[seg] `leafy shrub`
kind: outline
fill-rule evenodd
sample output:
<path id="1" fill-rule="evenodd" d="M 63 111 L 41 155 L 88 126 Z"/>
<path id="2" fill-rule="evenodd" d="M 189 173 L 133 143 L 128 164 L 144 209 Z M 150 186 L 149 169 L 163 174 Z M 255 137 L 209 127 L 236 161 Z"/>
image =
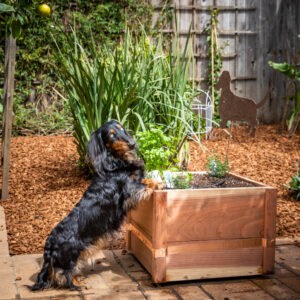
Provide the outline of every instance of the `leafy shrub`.
<path id="1" fill-rule="evenodd" d="M 184 157 L 183 152 L 188 153 L 187 137 L 191 131 L 191 104 L 195 95 L 194 83 L 188 80 L 191 55 L 188 51 L 189 36 L 183 51 L 176 47 L 165 54 L 163 47 L 163 36 L 158 36 L 154 42 L 141 27 L 139 35 L 134 35 L 127 29 L 124 38 L 113 51 L 106 47 L 99 47 L 94 43 L 86 50 L 80 43 L 74 30 L 72 38 L 68 38 L 69 51 L 68 55 L 64 55 L 64 49 L 59 48 L 60 52 L 58 58 L 60 62 L 59 75 L 69 102 L 73 117 L 74 131 L 81 162 L 85 166 L 86 145 L 92 131 L 111 119 L 117 120 L 134 134 L 140 131 L 146 131 L 150 128 L 148 124 L 158 124 L 162 126 L 165 134 L 173 137 L 173 147 L 178 157 Z"/>
<path id="2" fill-rule="evenodd" d="M 282 122 L 286 120 L 286 113 L 289 100 L 293 100 L 294 102 L 292 113 L 287 123 L 289 131 L 292 128 L 296 118 L 297 114 L 300 109 L 300 91 L 298 90 L 298 86 L 300 79 L 300 70 L 297 59 L 292 59 L 292 64 L 286 63 L 287 62 L 282 63 L 278 63 L 270 61 L 268 62 L 271 67 L 285 75 L 290 81 L 289 86 L 287 89 L 287 94 L 285 98 L 285 105 Z M 290 94 L 290 88 L 294 85 L 295 94 L 292 97 Z M 300 123 L 298 127 L 300 128 Z"/>
<path id="3" fill-rule="evenodd" d="M 149 130 L 142 132 L 137 132 L 135 138 L 136 136 L 139 151 L 145 161 L 146 167 L 146 172 L 157 170 L 162 174 L 162 172 L 169 169 L 173 166 L 173 170 L 175 161 L 171 159 L 176 155 L 176 149 L 174 146 L 174 138 L 169 137 L 164 134 L 162 126 L 158 126 L 150 125 Z"/>
<path id="4" fill-rule="evenodd" d="M 38 15 L 37 8 L 42 2 L 37 0 L 25 1 L 2 0 L 0 4 L 0 37 L 1 45 L 5 45 L 5 40 L 11 32 L 17 40 L 18 49 L 16 61 L 15 79 L 16 83 L 16 91 L 14 113 L 16 117 L 14 126 L 15 134 L 52 133 L 55 126 L 50 115 L 59 112 L 59 132 L 69 130 L 69 121 L 70 113 L 68 108 L 57 110 L 57 107 L 61 107 L 66 103 L 58 99 L 56 104 L 46 112 L 40 112 L 36 113 L 36 109 L 30 105 L 27 112 L 24 106 L 29 94 L 34 88 L 34 81 L 40 81 L 43 89 L 38 88 L 36 94 L 37 98 L 46 93 L 52 93 L 57 84 L 57 67 L 60 62 L 56 54 L 56 46 L 49 34 L 56 37 L 56 42 L 66 54 L 71 51 L 66 37 L 70 32 L 72 26 L 77 27 L 80 41 L 88 49 L 92 39 L 87 38 L 92 32 L 96 43 L 114 46 L 123 35 L 126 19 L 133 30 L 142 22 L 148 31 L 150 27 L 154 8 L 145 0 L 132 0 L 114 1 L 93 0 L 87 1 L 83 0 L 69 1 L 50 0 L 46 3 L 51 7 L 51 18 L 43 18 Z M 4 62 L 4 47 L 0 47 L 0 59 Z M 4 74 L 4 64 L 0 64 L 0 72 Z M 68 121 L 63 129 L 63 121 L 64 116 Z M 0 87 L 3 87 L 3 75 L 0 79 Z M 42 130 L 38 130 L 39 120 Z M 0 97 L 4 90 L 0 89 Z"/>
<path id="5" fill-rule="evenodd" d="M 298 172 L 297 175 L 292 177 L 290 183 L 289 181 L 289 186 L 287 186 L 290 191 L 291 194 L 296 200 L 300 201 L 300 172 Z"/>
<path id="6" fill-rule="evenodd" d="M 68 134 L 72 133 L 72 121 L 71 114 L 69 110 L 68 105 L 63 102 L 55 102 L 49 107 L 44 111 L 38 111 L 35 105 L 31 103 L 26 106 L 18 104 L 16 110 L 13 127 L 15 135 L 32 135 L 36 134 L 40 135 L 63 134 Z"/>
<path id="7" fill-rule="evenodd" d="M 193 179 L 193 175 L 190 173 L 185 174 L 187 175 L 180 176 L 182 175 L 176 176 L 173 179 L 174 188 L 177 189 L 187 189 L 191 188 L 191 186 L 189 182 Z"/>
<path id="8" fill-rule="evenodd" d="M 289 189 L 290 193 L 296 200 L 300 201 L 300 172 L 298 170 L 298 159 L 296 159 L 296 176 L 292 176 L 291 179 L 290 183 L 289 181 L 289 186 L 287 185 L 283 185 Z"/>
<path id="9" fill-rule="evenodd" d="M 220 178 L 224 178 L 228 172 L 229 170 L 228 163 L 228 159 L 225 159 L 224 164 L 218 156 L 214 155 L 208 158 L 208 162 L 206 165 L 207 171 L 209 175 L 215 177 Z"/>

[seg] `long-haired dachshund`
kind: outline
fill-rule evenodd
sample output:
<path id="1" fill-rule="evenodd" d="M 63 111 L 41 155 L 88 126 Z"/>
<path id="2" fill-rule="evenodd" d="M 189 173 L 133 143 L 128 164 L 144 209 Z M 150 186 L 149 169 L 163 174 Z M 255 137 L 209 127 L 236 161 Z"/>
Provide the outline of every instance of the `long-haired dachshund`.
<path id="1" fill-rule="evenodd" d="M 70 290 L 81 289 L 76 280 L 75 275 L 82 261 L 89 259 L 104 243 L 106 238 L 118 231 L 128 211 L 136 207 L 139 202 L 145 199 L 149 199 L 153 191 L 151 187 L 143 183 L 144 173 L 144 162 L 136 158 L 136 142 L 118 122 L 111 120 L 93 132 L 87 146 L 87 155 L 95 170 L 96 174 L 80 201 L 76 204 L 67 217 L 58 224 L 47 238 L 44 249 L 44 262 L 34 285 L 29 287 L 32 291 L 46 289 L 52 287 L 70 288 Z"/>

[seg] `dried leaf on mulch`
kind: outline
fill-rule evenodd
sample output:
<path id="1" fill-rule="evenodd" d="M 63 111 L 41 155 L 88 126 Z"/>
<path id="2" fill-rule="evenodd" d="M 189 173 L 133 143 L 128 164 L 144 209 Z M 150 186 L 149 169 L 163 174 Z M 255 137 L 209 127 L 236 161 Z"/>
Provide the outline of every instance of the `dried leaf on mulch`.
<path id="1" fill-rule="evenodd" d="M 67 215 L 72 208 L 80 199 L 89 182 L 76 166 L 77 155 L 73 137 L 67 136 L 53 136 L 43 137 L 34 136 L 30 137 L 16 137 L 11 140 L 11 167 L 9 181 L 9 198 L 1 203 L 5 209 L 6 221 L 10 254 L 41 253 L 47 236 L 58 222 Z M 233 129 L 229 155 L 229 165 L 232 172 L 278 188 L 277 234 L 283 236 L 292 236 L 300 233 L 300 203 L 293 200 L 282 185 L 287 184 L 295 173 L 295 159 L 300 157 L 300 137 L 299 133 L 291 139 L 276 135 L 276 126 L 259 126 L 255 138 L 250 138 L 243 127 Z M 188 170 L 205 170 L 205 164 L 212 151 L 224 158 L 227 145 L 228 136 L 223 130 L 214 130 L 212 139 L 208 141 L 202 141 L 205 152 L 195 143 L 191 141 L 191 162 Z M 124 248 L 123 231 L 111 244 L 111 248 Z"/>

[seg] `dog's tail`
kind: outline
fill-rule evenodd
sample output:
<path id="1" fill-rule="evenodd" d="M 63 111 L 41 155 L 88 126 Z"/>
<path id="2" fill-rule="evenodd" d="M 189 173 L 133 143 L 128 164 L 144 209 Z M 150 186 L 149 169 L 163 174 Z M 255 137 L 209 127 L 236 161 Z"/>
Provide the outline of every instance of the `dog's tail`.
<path id="1" fill-rule="evenodd" d="M 52 265 L 51 260 L 50 250 L 45 250 L 44 253 L 44 262 L 42 268 L 37 277 L 35 284 L 31 286 L 27 285 L 28 288 L 32 291 L 43 290 L 51 287 L 51 273 Z"/>
<path id="2" fill-rule="evenodd" d="M 271 84 L 271 80 L 269 83 L 269 88 L 265 96 L 260 102 L 256 104 L 257 109 L 263 106 L 268 99 L 269 95 L 270 94 L 272 85 Z"/>

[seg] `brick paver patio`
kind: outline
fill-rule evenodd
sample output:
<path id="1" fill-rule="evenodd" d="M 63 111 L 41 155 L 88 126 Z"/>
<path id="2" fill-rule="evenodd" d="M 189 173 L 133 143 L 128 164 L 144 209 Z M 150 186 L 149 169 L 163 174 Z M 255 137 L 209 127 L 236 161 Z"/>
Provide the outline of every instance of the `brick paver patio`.
<path id="1" fill-rule="evenodd" d="M 242 299 L 257 300 L 281 299 L 285 300 L 300 299 L 300 237 L 294 238 L 280 238 L 276 240 L 276 257 L 275 274 L 267 276 L 261 276 L 237 278 L 180 282 L 157 285 L 151 283 L 150 276 L 130 252 L 105 250 L 99 253 L 94 268 L 86 270 L 85 275 L 82 279 L 87 288 L 79 292 L 75 291 L 49 289 L 41 292 L 30 292 L 25 285 L 32 284 L 42 263 L 42 254 L 9 256 L 6 232 L 4 212 L 0 205 L 0 300 L 21 299 L 46 299 L 50 300 L 71 299 L 79 299 L 94 300 L 98 299 L 111 300 L 136 300 L 140 299 L 163 300 L 183 299 L 188 300 L 207 300 L 211 299 L 220 300 L 238 300 Z"/>

